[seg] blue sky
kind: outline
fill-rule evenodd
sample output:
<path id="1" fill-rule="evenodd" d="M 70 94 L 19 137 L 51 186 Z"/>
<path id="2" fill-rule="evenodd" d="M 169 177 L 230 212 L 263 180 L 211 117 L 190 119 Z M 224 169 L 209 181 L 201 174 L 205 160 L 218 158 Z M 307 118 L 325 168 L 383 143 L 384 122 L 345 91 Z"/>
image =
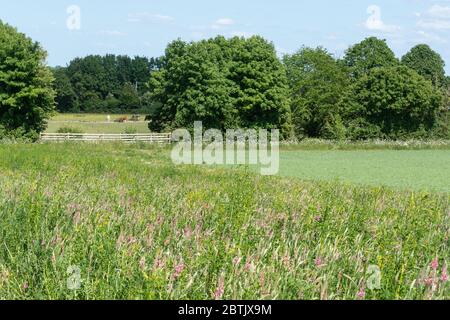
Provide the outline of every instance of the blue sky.
<path id="1" fill-rule="evenodd" d="M 274 42 L 279 53 L 291 53 L 303 46 L 324 46 L 337 56 L 342 56 L 348 46 L 372 35 L 387 39 L 389 44 L 399 57 L 417 43 L 427 43 L 442 55 L 447 64 L 447 73 L 450 74 L 450 0 L 279 0 L 275 1 L 259 0 L 230 0 L 226 1 L 196 0 L 185 1 L 177 0 L 77 0 L 67 1 L 63 0 L 15 1 L 0 0 L 0 18 L 42 43 L 49 53 L 49 65 L 66 65 L 73 57 L 109 53 L 134 55 L 157 56 L 162 55 L 168 42 L 175 39 L 196 40 L 222 34 L 226 36 L 259 34 Z"/>

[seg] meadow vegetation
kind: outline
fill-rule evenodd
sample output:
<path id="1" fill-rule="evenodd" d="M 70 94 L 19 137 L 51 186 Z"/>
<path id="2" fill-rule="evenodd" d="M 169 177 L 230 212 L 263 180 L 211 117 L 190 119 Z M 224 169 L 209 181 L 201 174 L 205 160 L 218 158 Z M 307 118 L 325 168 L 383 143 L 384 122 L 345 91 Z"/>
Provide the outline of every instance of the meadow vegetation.
<path id="1" fill-rule="evenodd" d="M 450 256 L 450 196 L 446 192 L 413 191 L 377 186 L 350 185 L 333 181 L 307 182 L 295 178 L 259 176 L 246 166 L 229 168 L 194 166 L 176 166 L 171 163 L 168 148 L 143 145 L 99 144 L 38 144 L 0 145 L 0 298 L 7 299 L 337 299 L 448 299 L 450 295 L 447 266 Z M 379 266 L 381 273 L 381 288 L 371 291 L 367 286 L 371 277 L 370 266 Z M 77 290 L 68 290 L 67 281 L 74 266 L 80 269 L 81 287 Z"/>

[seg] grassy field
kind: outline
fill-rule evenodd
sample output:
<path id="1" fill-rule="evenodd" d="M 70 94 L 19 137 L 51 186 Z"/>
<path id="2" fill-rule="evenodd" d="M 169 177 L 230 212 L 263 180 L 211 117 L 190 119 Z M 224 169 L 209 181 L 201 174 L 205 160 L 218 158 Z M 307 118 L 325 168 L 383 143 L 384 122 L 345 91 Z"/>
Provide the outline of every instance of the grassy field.
<path id="1" fill-rule="evenodd" d="M 281 154 L 280 164 L 280 174 L 289 177 L 297 177 L 308 180 L 328 181 L 333 180 L 364 185 L 378 186 L 383 185 L 403 189 L 426 190 L 442 192 L 450 192 L 450 149 L 445 150 L 346 150 L 310 151 L 306 150 L 296 151 L 286 151 Z"/>
<path id="2" fill-rule="evenodd" d="M 38 145 L 0 145 L 0 298 L 53 299 L 377 299 L 450 299 L 450 291 L 446 267 L 450 257 L 450 197 L 448 192 L 409 191 L 393 188 L 344 184 L 334 181 L 306 181 L 293 177 L 261 177 L 246 167 L 216 168 L 200 166 L 174 166 L 169 159 L 169 148 L 140 145 L 102 144 L 42 144 Z M 336 150 L 334 154 L 296 153 L 283 153 L 287 174 L 306 178 L 308 161 L 320 161 L 323 166 L 340 156 L 346 166 L 351 153 Z M 442 153 L 393 154 L 397 167 L 413 156 L 419 160 L 406 162 L 404 166 L 413 166 L 437 157 L 436 163 L 442 166 Z M 376 154 L 360 157 L 354 167 L 360 174 L 364 164 L 376 167 L 381 164 Z M 374 265 L 381 270 L 381 287 L 375 291 L 368 287 L 373 275 L 369 272 Z M 75 270 L 81 282 L 78 290 L 69 287 Z M 323 169 L 324 179 L 333 178 L 334 167 Z M 416 172 L 404 168 L 394 174 Z M 417 174 L 420 187 L 426 182 Z M 438 181 L 430 177 L 430 188 Z M 323 172 L 311 167 L 319 176 Z M 449 175 L 443 168 L 440 175 Z"/>
<path id="3" fill-rule="evenodd" d="M 108 122 L 107 114 L 57 114 L 48 123 L 47 133 L 56 133 L 61 127 L 69 127 L 77 129 L 84 133 L 97 133 L 114 134 L 130 132 L 137 133 L 149 133 L 148 124 L 145 120 L 144 122 L 145 116 L 140 114 L 140 121 L 135 122 L 129 121 L 125 123 L 114 122 L 114 120 L 125 117 L 131 119 L 132 115 L 127 114 L 115 115 L 110 115 L 110 121 Z"/>
<path id="4" fill-rule="evenodd" d="M 91 114 L 85 113 L 87 114 L 79 113 L 57 113 L 50 121 L 58 121 L 81 122 L 108 122 L 107 114 Z M 129 119 L 133 116 L 130 114 L 110 114 L 110 120 L 113 121 L 120 118 L 126 117 Z M 139 115 L 142 121 L 145 119 L 145 115 Z"/>

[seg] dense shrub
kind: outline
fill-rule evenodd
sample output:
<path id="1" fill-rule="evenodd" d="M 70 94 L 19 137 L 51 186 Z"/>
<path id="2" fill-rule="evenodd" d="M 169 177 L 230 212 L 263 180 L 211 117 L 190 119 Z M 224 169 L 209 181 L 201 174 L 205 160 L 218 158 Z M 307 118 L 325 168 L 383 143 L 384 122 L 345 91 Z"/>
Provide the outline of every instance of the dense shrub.
<path id="1" fill-rule="evenodd" d="M 82 134 L 85 132 L 80 128 L 69 126 L 62 126 L 64 127 L 60 127 L 57 131 L 57 133 L 67 133 Z"/>
<path id="2" fill-rule="evenodd" d="M 330 127 L 330 122 L 336 121 L 339 122 L 339 117 L 336 106 L 340 101 L 346 90 L 349 84 L 349 78 L 346 71 L 325 49 L 319 47 L 318 49 L 307 48 L 303 48 L 295 54 L 285 56 L 283 60 L 286 66 L 289 81 L 292 93 L 291 103 L 292 116 L 295 132 L 298 137 L 308 136 L 311 137 L 316 137 L 328 135 L 341 135 L 335 129 Z M 333 133 L 329 133 L 330 129 Z"/>
<path id="3" fill-rule="evenodd" d="M 443 98 L 440 90 L 433 87 L 431 83 L 411 69 L 404 66 L 376 68 L 360 78 L 351 88 L 348 95 L 341 104 L 341 110 L 346 122 L 348 136 L 354 139 L 382 138 L 399 139 L 410 137 L 424 137 L 431 133 L 437 126 L 439 113 L 442 112 Z"/>

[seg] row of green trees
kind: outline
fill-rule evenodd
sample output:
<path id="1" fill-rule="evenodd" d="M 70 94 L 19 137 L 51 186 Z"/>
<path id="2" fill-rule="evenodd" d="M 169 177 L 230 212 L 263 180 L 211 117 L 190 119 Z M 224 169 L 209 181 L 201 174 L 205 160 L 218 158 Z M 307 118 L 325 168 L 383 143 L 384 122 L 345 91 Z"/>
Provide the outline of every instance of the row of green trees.
<path id="1" fill-rule="evenodd" d="M 107 112 L 127 112 L 144 108 L 148 110 L 149 128 L 153 131 L 163 131 L 192 126 L 194 121 L 202 120 L 205 128 L 280 128 L 285 138 L 321 137 L 334 139 L 403 138 L 449 137 L 449 78 L 445 76 L 444 62 L 440 56 L 426 45 L 416 46 L 399 61 L 385 41 L 371 37 L 350 48 L 342 59 L 337 59 L 323 48 L 304 48 L 279 60 L 272 44 L 259 36 L 227 39 L 223 37 L 188 43 L 178 40 L 169 44 L 163 57 L 156 59 L 108 55 L 103 57 L 93 56 L 73 60 L 67 67 L 50 70 L 46 65 L 46 53 L 38 44 L 0 20 L 0 136 L 9 133 L 34 136 L 45 129 L 46 121 L 57 106 L 60 111 Z"/>
<path id="2" fill-rule="evenodd" d="M 445 75 L 445 64 L 441 57 L 427 45 L 418 45 L 412 49 L 399 61 L 385 41 L 371 37 L 349 48 L 342 59 L 336 59 L 323 48 L 304 48 L 292 55 L 284 57 L 291 89 L 291 104 L 295 134 L 299 136 L 321 137 L 339 139 L 347 139 L 388 138 L 392 139 L 434 136 L 448 137 L 448 88 L 450 83 Z"/>
<path id="3" fill-rule="evenodd" d="M 111 55 L 102 56 L 91 55 L 84 58 L 78 58 L 71 61 L 67 67 L 58 67 L 53 69 L 55 80 L 55 89 L 57 93 L 57 107 L 60 112 L 97 112 L 118 113 L 141 112 L 151 108 L 152 102 L 148 100 L 146 84 L 152 71 L 159 68 L 159 60 L 154 58 L 121 56 Z"/>
<path id="4" fill-rule="evenodd" d="M 335 139 L 403 138 L 448 137 L 448 90 L 450 82 L 446 77 L 442 58 L 427 45 L 416 46 L 401 59 L 397 59 L 384 40 L 371 37 L 349 48 L 342 59 L 337 59 L 323 48 L 303 48 L 294 54 L 285 56 L 280 62 L 272 44 L 260 37 L 226 39 L 220 36 L 213 39 L 190 43 L 178 40 L 169 44 L 159 70 L 153 73 L 149 82 L 149 88 L 152 100 L 159 102 L 158 107 L 149 116 L 151 130 L 157 131 L 192 126 L 194 120 L 202 120 L 205 127 L 222 128 L 244 127 L 249 128 L 281 128 L 285 137 L 319 137 Z"/>

